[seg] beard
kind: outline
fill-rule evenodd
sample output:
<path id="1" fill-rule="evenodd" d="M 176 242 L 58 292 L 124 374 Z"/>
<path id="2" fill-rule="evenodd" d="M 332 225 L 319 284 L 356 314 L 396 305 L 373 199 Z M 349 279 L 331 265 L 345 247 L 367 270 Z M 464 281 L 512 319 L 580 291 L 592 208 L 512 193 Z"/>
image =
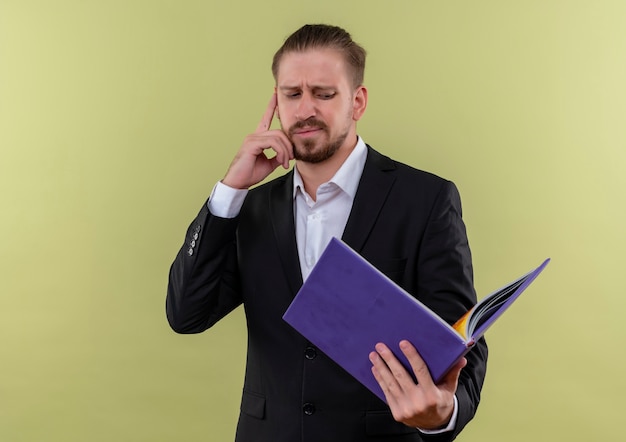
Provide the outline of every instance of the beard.
<path id="1" fill-rule="evenodd" d="M 320 163 L 332 157 L 343 144 L 349 134 L 347 129 L 334 138 L 330 138 L 328 126 L 322 121 L 310 117 L 309 119 L 298 122 L 291 126 L 287 132 L 288 137 L 292 143 L 294 150 L 294 159 L 309 163 Z M 294 142 L 294 131 L 304 128 L 311 128 L 320 129 L 327 137 L 327 142 L 308 139 L 303 140 L 298 143 Z"/>

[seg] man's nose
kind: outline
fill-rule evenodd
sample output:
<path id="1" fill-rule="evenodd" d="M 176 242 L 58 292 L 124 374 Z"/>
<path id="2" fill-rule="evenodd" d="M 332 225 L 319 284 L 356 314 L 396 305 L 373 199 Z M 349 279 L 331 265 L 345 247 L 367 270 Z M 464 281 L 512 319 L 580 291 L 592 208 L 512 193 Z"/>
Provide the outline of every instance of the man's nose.
<path id="1" fill-rule="evenodd" d="M 311 117 L 315 116 L 316 111 L 315 110 L 315 104 L 313 98 L 308 94 L 303 94 L 300 99 L 296 111 L 296 118 L 301 121 L 304 121 Z"/>

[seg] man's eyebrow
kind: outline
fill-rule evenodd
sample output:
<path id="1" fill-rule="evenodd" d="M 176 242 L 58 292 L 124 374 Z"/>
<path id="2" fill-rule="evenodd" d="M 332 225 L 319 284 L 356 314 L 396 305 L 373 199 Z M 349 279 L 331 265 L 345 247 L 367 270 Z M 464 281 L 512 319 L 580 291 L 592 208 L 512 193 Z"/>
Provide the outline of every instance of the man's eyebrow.
<path id="1" fill-rule="evenodd" d="M 317 85 L 309 88 L 307 88 L 315 91 L 316 90 L 325 90 L 329 91 L 331 90 L 333 91 L 337 89 L 336 87 L 332 86 L 321 85 Z M 278 89 L 282 91 L 289 90 L 299 90 L 302 88 L 299 86 L 292 86 L 284 85 L 282 86 L 278 86 Z"/>

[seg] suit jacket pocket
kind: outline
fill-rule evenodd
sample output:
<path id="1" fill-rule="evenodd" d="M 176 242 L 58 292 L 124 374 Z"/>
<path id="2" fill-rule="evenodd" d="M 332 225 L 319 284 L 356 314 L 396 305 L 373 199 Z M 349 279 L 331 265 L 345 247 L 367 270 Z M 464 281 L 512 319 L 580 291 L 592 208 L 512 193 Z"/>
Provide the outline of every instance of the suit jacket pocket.
<path id="1" fill-rule="evenodd" d="M 418 430 L 407 426 L 394 420 L 390 411 L 381 410 L 379 411 L 370 411 L 366 412 L 366 434 L 370 436 L 374 436 L 395 435 L 417 433 Z"/>
<path id="2" fill-rule="evenodd" d="M 264 419 L 265 415 L 265 404 L 266 400 L 264 396 L 251 392 L 244 390 L 242 398 L 241 407 L 241 411 L 246 414 L 252 417 L 260 419 Z"/>

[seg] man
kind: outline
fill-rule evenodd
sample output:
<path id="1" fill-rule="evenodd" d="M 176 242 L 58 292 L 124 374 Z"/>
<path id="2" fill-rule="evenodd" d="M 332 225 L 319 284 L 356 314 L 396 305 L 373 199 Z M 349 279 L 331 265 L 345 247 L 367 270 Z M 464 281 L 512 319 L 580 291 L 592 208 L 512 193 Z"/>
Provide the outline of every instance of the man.
<path id="1" fill-rule="evenodd" d="M 446 441 L 454 439 L 473 416 L 477 408 L 485 372 L 487 351 L 483 340 L 436 386 L 414 347 L 406 341 L 395 343 L 411 362 L 417 385 L 385 344 L 378 344 L 371 354 L 372 372 L 386 394 L 387 406 L 282 320 L 282 316 L 332 236 L 340 237 L 364 257 L 449 322 L 453 322 L 475 303 L 471 258 L 456 187 L 450 182 L 391 160 L 365 144 L 356 132 L 356 123 L 366 110 L 368 94 L 362 83 L 366 53 L 343 29 L 324 25 L 306 25 L 290 36 L 274 57 L 275 92 L 255 132 L 246 137 L 227 172 L 187 231 L 186 239 L 171 268 L 167 300 L 167 317 L 173 329 L 181 334 L 203 332 L 243 302 L 248 326 L 248 358 L 236 441 L 248 441 Z M 280 165 L 286 169 L 294 158 L 295 169 L 283 176 L 251 190 Z M 270 130 L 274 114 L 280 121 L 282 130 Z"/>

